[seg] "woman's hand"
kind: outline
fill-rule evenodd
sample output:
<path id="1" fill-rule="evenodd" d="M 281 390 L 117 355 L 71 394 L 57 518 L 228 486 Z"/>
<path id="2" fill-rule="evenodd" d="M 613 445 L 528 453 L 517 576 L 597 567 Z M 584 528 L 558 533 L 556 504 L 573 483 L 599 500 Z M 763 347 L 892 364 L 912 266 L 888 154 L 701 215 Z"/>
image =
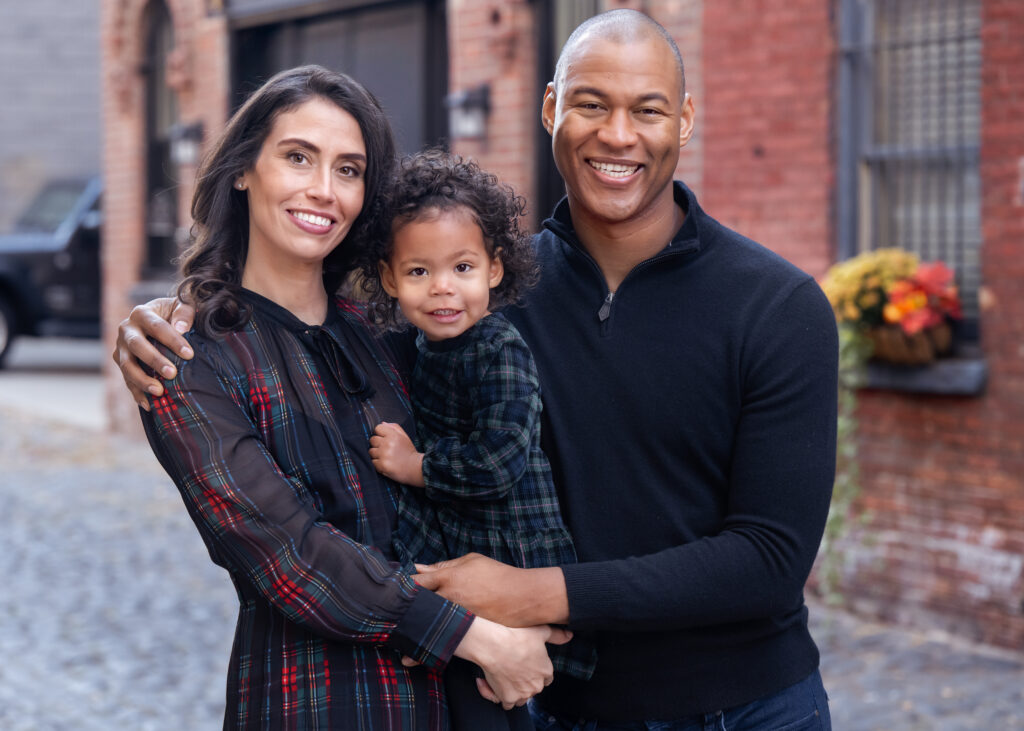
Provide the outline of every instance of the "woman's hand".
<path id="1" fill-rule="evenodd" d="M 146 339 L 151 337 L 185 359 L 193 358 L 193 351 L 181 334 L 190 329 L 194 318 L 194 309 L 174 298 L 159 298 L 135 307 L 127 318 L 120 323 L 112 358 L 120 369 L 127 387 L 140 407 L 148 411 L 150 407 L 147 393 L 156 396 L 163 395 L 163 384 L 144 370 L 143 364 L 168 379 L 176 377 L 176 368 Z"/>
<path id="2" fill-rule="evenodd" d="M 506 710 L 522 705 L 553 681 L 553 668 L 544 643 L 563 644 L 571 640 L 571 632 L 545 625 L 525 628 L 509 628 L 477 616 L 456 650 L 456 655 L 475 663 L 483 669 L 486 683 L 478 681 L 478 688 L 483 696 L 493 702 L 501 704 Z"/>
<path id="3" fill-rule="evenodd" d="M 374 436 L 370 437 L 370 447 L 369 452 L 373 465 L 377 471 L 396 482 L 419 487 L 425 486 L 422 470 L 423 454 L 418 452 L 410 438 L 398 424 L 383 422 L 376 427 Z"/>

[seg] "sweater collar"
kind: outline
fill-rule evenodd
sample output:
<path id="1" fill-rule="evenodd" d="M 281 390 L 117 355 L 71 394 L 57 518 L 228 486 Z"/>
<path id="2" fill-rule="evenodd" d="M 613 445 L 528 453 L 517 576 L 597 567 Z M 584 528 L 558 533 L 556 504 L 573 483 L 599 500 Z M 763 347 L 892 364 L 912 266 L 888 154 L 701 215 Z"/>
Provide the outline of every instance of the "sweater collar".
<path id="1" fill-rule="evenodd" d="M 662 252 L 696 252 L 702 248 L 698 218 L 701 211 L 694 194 L 682 181 L 673 181 L 673 193 L 675 202 L 685 212 L 685 218 L 681 226 Z M 571 218 L 567 195 L 556 206 L 551 216 L 542 223 L 544 227 L 579 250 L 586 251 L 576 234 Z"/>

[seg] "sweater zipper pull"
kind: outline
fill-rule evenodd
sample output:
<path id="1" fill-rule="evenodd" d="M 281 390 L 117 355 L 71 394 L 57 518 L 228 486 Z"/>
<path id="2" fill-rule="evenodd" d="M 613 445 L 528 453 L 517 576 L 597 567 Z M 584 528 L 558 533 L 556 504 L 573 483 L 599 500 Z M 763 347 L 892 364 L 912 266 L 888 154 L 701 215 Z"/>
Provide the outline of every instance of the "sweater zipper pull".
<path id="1" fill-rule="evenodd" d="M 615 293 L 611 291 L 609 291 L 599 310 L 598 315 L 599 321 L 603 322 L 607 320 L 610 315 L 611 306 Z"/>

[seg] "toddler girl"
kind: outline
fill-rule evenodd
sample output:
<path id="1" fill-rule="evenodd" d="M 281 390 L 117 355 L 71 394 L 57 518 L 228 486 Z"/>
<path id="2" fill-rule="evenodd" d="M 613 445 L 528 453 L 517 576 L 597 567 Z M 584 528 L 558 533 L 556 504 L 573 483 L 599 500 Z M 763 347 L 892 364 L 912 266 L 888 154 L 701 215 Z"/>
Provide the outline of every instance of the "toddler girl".
<path id="1" fill-rule="evenodd" d="M 409 383 L 416 426 L 416 444 L 397 424 L 380 424 L 371 440 L 370 456 L 377 471 L 410 487 L 402 495 L 394 547 L 403 563 L 431 563 L 475 551 L 524 569 L 575 562 L 572 541 L 562 521 L 548 462 L 540 447 L 541 398 L 536 368 L 530 351 L 514 326 L 495 307 L 512 303 L 537 277 L 530 240 L 519 227 L 524 201 L 473 162 L 435 150 L 409 157 L 403 164 L 393 196 L 394 213 L 390 239 L 382 243 L 376 268 L 364 266 L 372 308 L 386 324 L 396 324 L 396 303 L 404 317 L 418 329 L 416 363 Z M 532 728 L 524 708 L 507 713 L 480 697 L 470 674 L 453 662 L 445 673 L 452 720 L 456 729 Z M 593 671 L 594 651 L 576 640 L 565 648 L 551 648 L 555 668 L 586 679 Z"/>

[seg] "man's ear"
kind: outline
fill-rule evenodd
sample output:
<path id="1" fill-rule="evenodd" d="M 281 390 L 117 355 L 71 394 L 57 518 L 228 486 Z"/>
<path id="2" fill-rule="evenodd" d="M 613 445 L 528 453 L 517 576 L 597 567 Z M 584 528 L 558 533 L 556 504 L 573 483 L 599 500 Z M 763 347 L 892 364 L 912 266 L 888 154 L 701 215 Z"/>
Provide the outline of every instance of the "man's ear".
<path id="1" fill-rule="evenodd" d="M 695 106 L 692 98 L 690 94 L 686 93 L 681 107 L 680 116 L 681 125 L 680 130 L 680 139 L 679 144 L 680 148 L 684 147 L 689 141 L 693 135 L 695 124 Z"/>
<path id="2" fill-rule="evenodd" d="M 553 133 L 555 113 L 557 101 L 556 94 L 553 82 L 549 82 L 546 87 L 543 97 L 542 104 L 542 124 L 549 135 Z"/>
<path id="3" fill-rule="evenodd" d="M 382 260 L 378 262 L 378 269 L 382 286 L 389 296 L 397 299 L 397 286 L 394 274 L 388 262 Z"/>

